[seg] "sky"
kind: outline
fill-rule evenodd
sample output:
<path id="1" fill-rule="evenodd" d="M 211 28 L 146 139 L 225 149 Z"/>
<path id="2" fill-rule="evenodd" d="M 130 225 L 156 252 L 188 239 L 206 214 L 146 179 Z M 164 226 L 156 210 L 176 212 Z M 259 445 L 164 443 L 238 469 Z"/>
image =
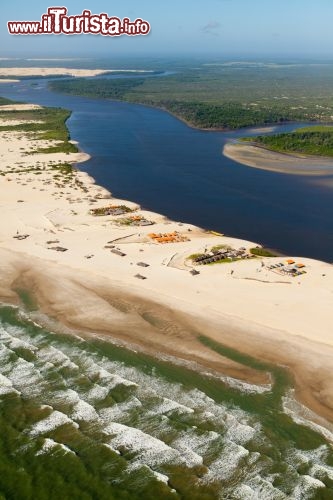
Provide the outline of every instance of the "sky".
<path id="1" fill-rule="evenodd" d="M 35 0 L 31 3 L 24 0 L 8 0 L 0 5 L 0 57 L 12 57 L 43 56 L 47 57 L 86 56 L 98 55 L 103 56 L 121 56 L 208 55 L 227 57 L 234 55 L 252 56 L 261 55 L 325 57 L 333 57 L 333 0 L 327 0 L 107 0 L 65 0 L 61 3 L 52 3 L 42 0 Z M 100 35 L 17 35 L 10 35 L 7 30 L 7 21 L 39 21 L 50 6 L 66 6 L 70 15 L 80 15 L 84 9 L 91 10 L 93 14 L 105 13 L 121 18 L 128 17 L 132 20 L 140 18 L 150 22 L 151 30 L 148 36 L 126 37 L 104 37 Z"/>

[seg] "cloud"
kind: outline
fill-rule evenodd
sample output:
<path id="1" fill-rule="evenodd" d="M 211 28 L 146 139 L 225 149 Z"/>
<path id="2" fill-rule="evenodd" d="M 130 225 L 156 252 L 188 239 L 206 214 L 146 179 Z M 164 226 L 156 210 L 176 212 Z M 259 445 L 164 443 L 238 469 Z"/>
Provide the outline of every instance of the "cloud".
<path id="1" fill-rule="evenodd" d="M 215 21 L 211 21 L 201 28 L 201 29 L 204 34 L 207 34 L 217 36 L 219 35 L 219 29 L 221 26 L 221 24 L 219 22 Z"/>

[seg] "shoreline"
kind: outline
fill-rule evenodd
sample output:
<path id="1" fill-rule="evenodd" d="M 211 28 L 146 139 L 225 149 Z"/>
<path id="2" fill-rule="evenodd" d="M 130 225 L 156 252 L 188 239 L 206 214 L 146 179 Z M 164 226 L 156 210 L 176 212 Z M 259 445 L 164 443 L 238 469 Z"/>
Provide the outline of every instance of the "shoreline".
<path id="1" fill-rule="evenodd" d="M 0 177 L 0 196 L 3 220 L 0 230 L 1 277 L 0 296 L 5 303 L 18 303 L 17 288 L 31 289 L 41 312 L 75 330 L 97 333 L 140 345 L 150 352 L 167 352 L 181 359 L 195 361 L 209 368 L 245 381 L 266 384 L 268 379 L 257 372 L 220 355 L 198 341 L 198 335 L 203 333 L 219 343 L 240 349 L 251 356 L 288 367 L 295 379 L 297 399 L 333 423 L 333 389 L 331 363 L 333 352 L 333 341 L 329 326 L 331 322 L 331 296 L 333 285 L 333 266 L 310 259 L 302 259 L 309 272 L 298 279 L 281 277 L 268 270 L 267 265 L 285 259 L 280 257 L 246 260 L 218 266 L 201 266 L 199 276 L 191 276 L 189 272 L 193 266 L 185 259 L 191 254 L 216 245 L 251 248 L 255 243 L 209 233 L 192 225 L 168 220 L 164 216 L 142 210 L 133 202 L 115 199 L 105 188 L 96 185 L 93 178 L 80 171 L 75 172 L 70 183 L 55 180 L 49 162 L 64 161 L 74 163 L 87 159 L 86 153 L 24 155 L 31 147 L 31 139 L 8 131 L 1 132 L 3 165 L 20 163 L 21 172 L 6 173 L 6 166 Z M 148 227 L 120 225 L 120 216 L 92 216 L 90 210 L 111 204 L 125 205 L 154 224 Z M 183 238 L 179 242 L 164 245 L 150 240 L 148 233 L 170 233 L 176 230 Z M 45 172 L 30 172 L 32 159 L 45 163 Z M 108 247 L 110 241 L 126 255 L 120 256 L 112 253 Z M 137 267 L 139 260 L 148 263 L 148 268 Z M 15 238 L 17 232 L 27 237 L 21 240 Z M 137 279 L 138 272 L 147 277 L 142 281 Z M 317 297 L 317 304 L 313 304 L 313 294 Z M 297 308 L 302 303 L 302 314 Z M 67 251 L 57 251 L 58 246 Z"/>
<path id="2" fill-rule="evenodd" d="M 243 165 L 263 170 L 279 173 L 283 173 L 295 175 L 303 175 L 313 177 L 327 175 L 333 175 L 333 158 L 289 153 L 276 152 L 267 148 L 253 144 L 233 143 L 227 143 L 224 147 L 222 153 L 224 156 Z"/>

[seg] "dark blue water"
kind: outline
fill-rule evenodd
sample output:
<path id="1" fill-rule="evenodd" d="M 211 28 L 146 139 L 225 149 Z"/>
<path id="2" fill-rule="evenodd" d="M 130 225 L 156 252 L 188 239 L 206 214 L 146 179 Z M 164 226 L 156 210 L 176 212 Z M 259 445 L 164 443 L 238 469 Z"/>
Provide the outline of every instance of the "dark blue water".
<path id="1" fill-rule="evenodd" d="M 184 221 L 231 235 L 257 241 L 264 245 L 292 255 L 313 257 L 333 262 L 333 188 L 316 185 L 311 178 L 267 172 L 243 166 L 224 157 L 221 153 L 226 140 L 243 135 L 249 135 L 249 131 L 227 133 L 194 130 L 165 112 L 139 105 L 61 95 L 47 90 L 47 81 L 35 80 L 39 85 L 34 88 L 28 80 L 18 84 L 1 86 L 1 95 L 13 99 L 38 103 L 43 105 L 65 107 L 74 111 L 68 123 L 72 138 L 79 141 L 81 148 L 92 156 L 91 160 L 81 165 L 81 169 L 92 175 L 98 183 L 108 188 L 115 196 L 136 201 L 145 208 L 162 213 L 173 219 Z M 292 130 L 296 125 L 281 126 L 280 131 Z"/>

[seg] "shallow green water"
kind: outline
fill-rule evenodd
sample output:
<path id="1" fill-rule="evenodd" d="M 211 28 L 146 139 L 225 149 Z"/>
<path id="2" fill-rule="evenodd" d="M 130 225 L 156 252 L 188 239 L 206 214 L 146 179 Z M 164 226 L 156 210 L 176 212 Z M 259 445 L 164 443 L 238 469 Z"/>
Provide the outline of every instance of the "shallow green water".
<path id="1" fill-rule="evenodd" d="M 87 341 L 82 338 L 52 333 L 33 324 L 27 315 L 12 307 L 0 307 L 0 499 L 166 499 L 328 499 L 333 498 L 333 450 L 319 433 L 294 422 L 283 410 L 282 400 L 292 383 L 282 369 L 272 367 L 202 338 L 203 343 L 237 361 L 272 373 L 274 384 L 265 390 L 247 385 L 238 388 L 233 380 L 226 381 L 196 373 L 189 368 L 178 366 L 95 339 Z"/>

